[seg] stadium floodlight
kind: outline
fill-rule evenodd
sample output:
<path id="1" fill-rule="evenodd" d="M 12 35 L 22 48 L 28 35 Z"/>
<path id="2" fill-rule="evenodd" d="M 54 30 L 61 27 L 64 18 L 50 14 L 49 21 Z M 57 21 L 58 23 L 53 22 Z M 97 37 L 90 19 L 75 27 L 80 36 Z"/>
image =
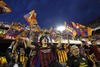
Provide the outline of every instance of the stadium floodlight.
<path id="1" fill-rule="evenodd" d="M 56 28 L 58 29 L 57 30 L 61 32 L 61 33 L 65 30 L 65 26 L 60 26 Z"/>

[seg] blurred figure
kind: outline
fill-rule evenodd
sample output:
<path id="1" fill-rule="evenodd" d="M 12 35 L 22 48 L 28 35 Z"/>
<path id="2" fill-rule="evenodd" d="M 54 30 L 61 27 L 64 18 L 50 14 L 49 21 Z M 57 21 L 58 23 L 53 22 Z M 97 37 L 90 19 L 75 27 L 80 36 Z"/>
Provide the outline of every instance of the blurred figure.
<path id="1" fill-rule="evenodd" d="M 25 56 L 25 52 L 24 48 L 20 48 L 20 52 L 19 50 L 20 56 L 20 61 L 23 65 L 23 67 L 26 67 L 28 58 L 29 57 Z"/>
<path id="2" fill-rule="evenodd" d="M 17 52 L 15 52 L 12 57 L 12 60 L 9 62 L 8 67 L 23 67 L 22 63 L 19 61 L 19 56 Z"/>
<path id="3" fill-rule="evenodd" d="M 94 41 L 93 40 L 92 45 L 91 47 L 97 59 L 97 61 L 99 61 L 100 63 L 100 46 L 96 44 L 96 41 Z"/>
<path id="4" fill-rule="evenodd" d="M 23 66 L 24 67 L 26 67 L 28 58 L 25 53 L 25 48 L 27 48 L 27 44 L 25 40 L 19 38 L 19 39 L 15 41 L 15 45 L 13 46 L 12 53 L 16 53 L 14 52 L 17 51 L 19 55 L 19 59 Z"/>
<path id="5" fill-rule="evenodd" d="M 14 40 L 9 47 L 7 49 L 5 55 L 6 58 L 8 63 L 10 62 L 13 55 L 12 50 L 15 43 Z"/>
<path id="6" fill-rule="evenodd" d="M 1 56 L 0 57 L 0 67 L 6 67 L 8 63 L 5 57 Z"/>
<path id="7" fill-rule="evenodd" d="M 35 50 L 31 50 L 30 53 L 27 65 L 27 67 L 40 67 L 40 61 L 38 56 L 37 55 L 37 51 Z"/>

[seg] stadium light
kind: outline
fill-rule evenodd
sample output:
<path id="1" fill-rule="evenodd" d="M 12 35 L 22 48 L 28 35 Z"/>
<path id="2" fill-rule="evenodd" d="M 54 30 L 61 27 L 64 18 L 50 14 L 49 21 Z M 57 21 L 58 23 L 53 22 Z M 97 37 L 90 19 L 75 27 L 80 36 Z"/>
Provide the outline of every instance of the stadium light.
<path id="1" fill-rule="evenodd" d="M 57 30 L 61 32 L 61 33 L 65 30 L 65 26 L 60 26 L 56 28 L 58 29 Z"/>

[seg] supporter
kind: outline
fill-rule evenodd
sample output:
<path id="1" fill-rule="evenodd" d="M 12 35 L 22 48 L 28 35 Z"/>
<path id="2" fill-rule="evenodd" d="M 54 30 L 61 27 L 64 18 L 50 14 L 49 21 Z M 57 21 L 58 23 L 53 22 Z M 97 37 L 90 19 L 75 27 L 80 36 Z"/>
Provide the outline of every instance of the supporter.
<path id="1" fill-rule="evenodd" d="M 59 44 L 56 46 L 55 44 L 55 46 L 50 44 L 49 46 L 48 42 L 49 42 L 47 38 L 48 37 L 42 36 L 41 35 L 40 39 L 39 43 L 40 41 L 40 47 L 33 45 L 31 45 L 31 44 L 29 41 L 30 44 L 29 46 L 28 44 L 28 47 L 35 49 L 37 49 L 39 53 L 38 52 L 39 56 L 38 54 L 40 61 L 41 67 L 62 67 L 62 65 L 60 63 L 56 62 L 56 53 L 55 55 L 56 47 L 61 47 L 59 46 L 61 46 L 60 41 L 59 39 Z M 31 41 L 32 40 L 28 40 L 30 41 Z"/>
<path id="2" fill-rule="evenodd" d="M 29 55 L 28 64 L 27 62 L 27 67 L 40 67 L 40 63 L 39 58 L 37 55 L 37 51 L 35 50 L 31 50 Z"/>
<path id="3" fill-rule="evenodd" d="M 23 65 L 23 67 L 26 67 L 28 58 L 25 53 L 25 50 L 27 46 L 27 42 L 26 44 L 25 40 L 19 39 L 15 41 L 15 45 L 13 47 L 12 52 L 13 54 L 16 50 L 19 54 L 20 61 Z"/>
<path id="4" fill-rule="evenodd" d="M 70 49 L 70 51 L 72 55 L 68 60 L 68 62 L 67 67 L 90 67 L 89 64 L 90 61 L 87 60 L 89 59 L 85 56 L 80 54 L 80 50 L 79 50 L 78 46 L 74 45 L 72 45 Z"/>
<path id="5" fill-rule="evenodd" d="M 98 61 L 100 61 L 100 49 L 99 51 L 100 47 L 100 46 L 97 45 L 95 40 L 94 42 L 93 40 L 92 45 L 91 47 Z"/>
<path id="6" fill-rule="evenodd" d="M 23 65 L 23 67 L 26 67 L 28 59 L 28 58 L 25 54 L 25 50 L 22 48 L 21 47 L 19 52 L 20 54 L 20 61 Z"/>
<path id="7" fill-rule="evenodd" d="M 14 41 L 13 41 L 6 51 L 5 56 L 6 57 L 8 64 L 10 62 L 13 55 L 12 50 L 14 45 Z"/>
<path id="8" fill-rule="evenodd" d="M 64 66 L 62 67 L 65 67 L 68 60 L 68 58 L 67 54 L 69 50 L 68 49 L 67 45 L 65 44 L 61 44 L 63 45 L 56 50 L 57 51 L 58 61 L 60 63 Z"/>
<path id="9" fill-rule="evenodd" d="M 100 66 L 100 46 L 98 45 L 96 45 L 96 41 L 94 41 L 93 40 L 92 45 L 91 47 L 93 51 L 96 58 L 96 61 L 95 62 L 97 66 Z"/>
<path id="10" fill-rule="evenodd" d="M 19 56 L 17 52 L 13 53 L 12 59 L 9 63 L 7 67 L 23 67 L 22 63 L 19 61 Z"/>

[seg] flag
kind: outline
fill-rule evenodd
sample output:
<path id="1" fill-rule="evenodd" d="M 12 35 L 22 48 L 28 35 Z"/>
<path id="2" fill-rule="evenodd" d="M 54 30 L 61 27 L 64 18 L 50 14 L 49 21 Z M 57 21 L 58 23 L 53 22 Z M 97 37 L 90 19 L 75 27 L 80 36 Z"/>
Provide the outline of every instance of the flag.
<path id="1" fill-rule="evenodd" d="M 11 12 L 11 11 L 10 7 L 5 3 L 6 2 L 0 1 L 0 13 L 3 14 L 1 13 L 6 13 Z"/>
<path id="2" fill-rule="evenodd" d="M 78 26 L 80 30 L 77 31 L 80 32 L 80 36 L 85 37 L 93 35 L 92 34 L 92 28 L 84 26 L 84 25 L 77 23 L 77 27 Z"/>
<path id="3" fill-rule="evenodd" d="M 77 33 L 78 36 L 87 37 L 87 36 L 91 36 L 92 34 L 92 28 L 84 26 L 84 25 L 77 23 L 72 22 L 73 27 L 76 29 Z"/>
<path id="4" fill-rule="evenodd" d="M 73 21 L 72 24 L 75 29 L 76 27 L 77 29 L 77 23 L 76 25 Z"/>
<path id="5" fill-rule="evenodd" d="M 13 22 L 10 27 L 6 33 L 7 34 L 11 36 L 16 38 L 18 36 L 24 31 L 22 26 L 19 24 Z"/>
<path id="6" fill-rule="evenodd" d="M 77 23 L 77 26 L 80 28 L 85 28 L 85 26 L 81 24 Z"/>
<path id="7" fill-rule="evenodd" d="M 79 27 L 82 26 L 77 23 L 72 22 L 72 24 L 77 33 L 77 36 L 80 36 L 81 34 L 81 30 L 83 30 Z"/>
<path id="8" fill-rule="evenodd" d="M 93 35 L 92 34 L 92 28 L 88 27 L 83 29 L 82 28 L 81 36 L 85 37 Z"/>
<path id="9" fill-rule="evenodd" d="M 91 36 L 92 34 L 92 28 L 88 27 L 87 30 L 88 28 L 88 36 Z"/>
<path id="10" fill-rule="evenodd" d="M 64 21 L 64 26 L 66 24 L 66 31 L 68 32 L 65 32 L 73 36 L 74 38 L 77 34 L 76 30 L 70 25 L 68 23 L 67 25 Z"/>
<path id="11" fill-rule="evenodd" d="M 34 10 L 33 10 L 25 15 L 24 16 L 25 20 L 27 21 L 31 28 L 32 27 L 33 27 L 34 24 L 38 24 L 36 18 L 36 14 Z"/>

